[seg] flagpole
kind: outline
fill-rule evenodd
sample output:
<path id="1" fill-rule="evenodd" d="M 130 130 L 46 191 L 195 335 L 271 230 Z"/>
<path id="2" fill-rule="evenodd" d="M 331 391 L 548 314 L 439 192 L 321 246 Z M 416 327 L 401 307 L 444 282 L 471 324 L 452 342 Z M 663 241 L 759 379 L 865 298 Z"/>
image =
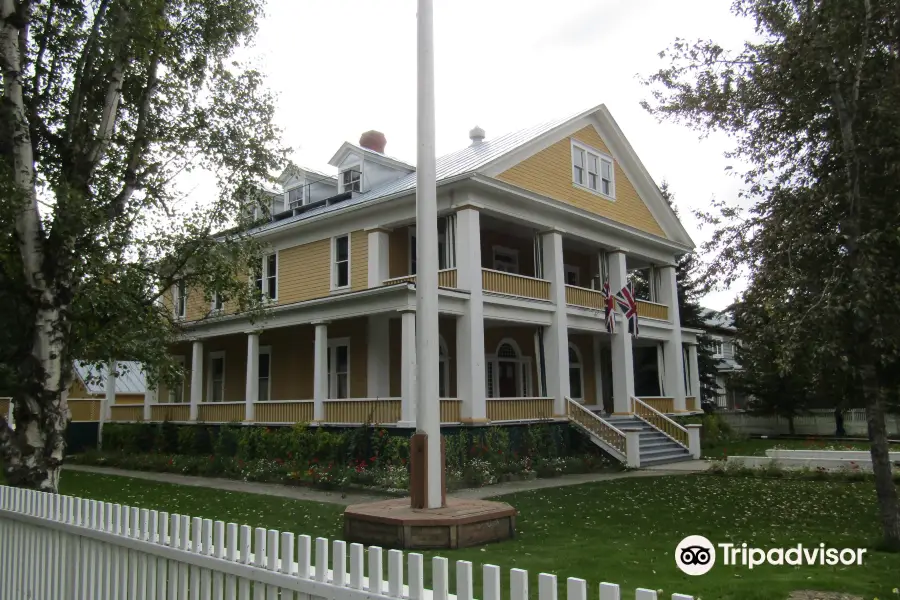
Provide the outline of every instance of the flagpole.
<path id="1" fill-rule="evenodd" d="M 416 437 L 424 437 L 424 473 L 417 469 L 425 481 L 416 482 L 424 488 L 419 491 L 424 497 L 423 508 L 440 508 L 443 503 L 443 465 L 440 434 L 438 369 L 439 369 L 437 217 L 436 200 L 435 101 L 433 25 L 433 0 L 418 0 L 417 29 L 417 76 L 418 82 L 417 117 L 416 248 L 417 252 L 416 297 L 416 350 L 417 356 Z M 411 493 L 415 505 L 417 494 Z"/>

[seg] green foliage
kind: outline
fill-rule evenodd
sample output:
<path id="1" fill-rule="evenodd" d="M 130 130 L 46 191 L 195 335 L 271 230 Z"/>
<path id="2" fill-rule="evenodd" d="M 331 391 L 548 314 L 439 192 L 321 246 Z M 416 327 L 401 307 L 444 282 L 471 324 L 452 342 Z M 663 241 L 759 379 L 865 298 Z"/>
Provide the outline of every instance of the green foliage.
<path id="1" fill-rule="evenodd" d="M 270 428 L 254 426 L 223 425 L 218 428 L 199 424 L 190 425 L 110 423 L 104 426 L 103 452 L 91 452 L 70 458 L 78 463 L 116 466 L 121 468 L 224 477 L 322 487 L 339 487 L 349 485 L 375 486 L 386 490 L 405 490 L 408 484 L 409 440 L 405 435 L 395 435 L 385 429 L 368 426 L 352 429 L 331 431 L 302 424 L 291 427 Z M 447 481 L 449 488 L 487 485 L 515 478 L 546 477 L 619 468 L 617 463 L 591 446 L 591 451 L 583 451 L 566 438 L 566 429 L 557 425 L 540 424 L 518 429 L 497 427 L 478 429 L 463 428 L 444 435 Z"/>
<path id="2" fill-rule="evenodd" d="M 745 163 L 743 199 L 730 206 L 714 202 L 717 214 L 700 215 L 715 231 L 705 249 L 716 253 L 709 270 L 724 286 L 749 274 L 749 285 L 736 312 L 743 347 L 739 358 L 746 374 L 743 388 L 757 398 L 757 409 L 791 417 L 814 403 L 846 407 L 858 402 L 867 409 L 885 543 L 900 551 L 900 496 L 891 481 L 884 413 L 900 395 L 900 212 L 900 180 L 896 173 L 900 158 L 900 56 L 896 48 L 897 5 L 887 0 L 866 0 L 862 2 L 767 0 L 736 0 L 732 11 L 753 21 L 757 39 L 734 53 L 712 41 L 677 41 L 663 54 L 671 63 L 645 80 L 653 89 L 653 100 L 643 104 L 657 116 L 684 121 L 704 133 L 723 131 L 735 142 L 729 156 Z"/>

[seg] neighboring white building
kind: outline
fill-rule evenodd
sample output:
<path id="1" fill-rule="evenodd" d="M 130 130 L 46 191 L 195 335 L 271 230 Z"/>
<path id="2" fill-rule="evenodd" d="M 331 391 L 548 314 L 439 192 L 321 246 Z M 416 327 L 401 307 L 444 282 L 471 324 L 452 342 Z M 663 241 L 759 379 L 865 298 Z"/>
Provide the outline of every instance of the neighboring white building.
<path id="1" fill-rule="evenodd" d="M 729 380 L 734 373 L 741 370 L 741 365 L 735 360 L 736 330 L 731 312 L 725 311 L 714 311 L 710 309 L 703 309 L 704 328 L 713 342 L 713 356 L 717 361 L 717 372 L 716 383 L 719 389 L 716 403 L 719 408 L 734 410 L 740 410 L 746 408 L 746 397 L 729 385 Z"/>

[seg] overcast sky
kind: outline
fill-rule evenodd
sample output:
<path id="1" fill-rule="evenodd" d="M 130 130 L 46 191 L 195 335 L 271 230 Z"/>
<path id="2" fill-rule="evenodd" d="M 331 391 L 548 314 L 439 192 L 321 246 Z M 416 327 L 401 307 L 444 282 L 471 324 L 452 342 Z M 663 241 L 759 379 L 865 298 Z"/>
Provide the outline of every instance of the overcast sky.
<path id="1" fill-rule="evenodd" d="M 435 0 L 435 32 L 438 156 L 469 144 L 468 131 L 476 124 L 485 129 L 488 138 L 580 111 L 604 102 L 657 183 L 668 180 L 687 231 L 699 246 L 710 232 L 700 230 L 691 212 L 708 206 L 712 197 L 730 201 L 736 196 L 740 183 L 725 171 L 728 141 L 721 136 L 699 141 L 697 133 L 675 124 L 659 123 L 638 105 L 649 92 L 637 79 L 664 65 L 657 53 L 676 38 L 712 38 L 735 47 L 752 35 L 752 23 L 732 16 L 728 0 Z M 297 164 L 327 170 L 327 162 L 343 141 L 357 142 L 362 131 L 377 129 L 387 136 L 386 154 L 415 163 L 416 107 L 416 0 L 270 0 L 252 54 L 278 96 L 278 121 Z M 704 303 L 719 310 L 732 301 L 739 287 L 710 294 Z"/>

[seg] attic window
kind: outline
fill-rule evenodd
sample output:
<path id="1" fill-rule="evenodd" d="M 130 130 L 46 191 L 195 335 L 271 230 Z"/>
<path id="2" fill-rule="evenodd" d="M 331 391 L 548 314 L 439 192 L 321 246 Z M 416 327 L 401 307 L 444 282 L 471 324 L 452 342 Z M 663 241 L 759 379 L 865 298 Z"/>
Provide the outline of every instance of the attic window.
<path id="1" fill-rule="evenodd" d="M 361 172 L 356 169 L 348 169 L 341 172 L 342 191 L 344 192 L 352 191 L 361 192 Z"/>
<path id="2" fill-rule="evenodd" d="M 294 208 L 303 204 L 304 204 L 304 187 L 305 186 L 301 185 L 288 190 L 288 199 L 290 208 Z"/>
<path id="3" fill-rule="evenodd" d="M 572 150 L 573 183 L 578 186 L 607 197 L 611 199 L 615 199 L 615 190 L 613 160 L 610 156 L 586 146 L 572 141 Z"/>

